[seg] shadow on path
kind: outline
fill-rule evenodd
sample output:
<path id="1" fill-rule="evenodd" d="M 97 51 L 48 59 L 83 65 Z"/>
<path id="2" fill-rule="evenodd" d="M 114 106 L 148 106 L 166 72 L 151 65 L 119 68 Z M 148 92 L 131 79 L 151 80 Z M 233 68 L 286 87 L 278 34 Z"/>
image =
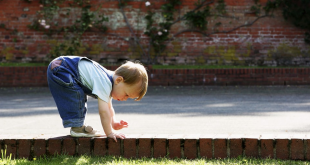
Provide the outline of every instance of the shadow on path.
<path id="1" fill-rule="evenodd" d="M 113 101 L 113 105 L 115 109 L 116 113 L 127 114 L 177 114 L 184 117 L 201 116 L 205 115 L 212 116 L 250 116 L 252 115 L 261 116 L 271 112 L 310 112 L 310 87 L 306 86 L 280 87 L 258 86 L 260 87 L 216 87 L 218 86 L 210 87 L 201 86 L 189 87 L 175 87 L 149 87 L 147 94 L 142 100 L 137 102 L 132 100 L 124 102 Z M 48 88 L 0 88 L 0 117 L 14 117 L 53 114 L 58 114 L 56 106 Z M 88 105 L 88 113 L 98 113 L 97 100 L 89 98 Z"/>

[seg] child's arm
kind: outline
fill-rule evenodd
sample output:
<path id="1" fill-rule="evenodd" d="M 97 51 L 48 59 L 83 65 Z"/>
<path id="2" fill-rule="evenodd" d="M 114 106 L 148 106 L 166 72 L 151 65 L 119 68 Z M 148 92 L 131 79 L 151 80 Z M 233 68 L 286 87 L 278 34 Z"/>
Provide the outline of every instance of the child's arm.
<path id="1" fill-rule="evenodd" d="M 109 103 L 110 113 L 111 111 L 112 117 L 112 128 L 115 130 L 119 130 L 123 128 L 127 128 L 128 127 L 128 123 L 127 122 L 122 120 L 118 121 L 115 120 L 115 113 L 112 103 L 112 98 Z"/>
<path id="2" fill-rule="evenodd" d="M 99 113 L 102 125 L 103 128 L 105 133 L 108 137 L 112 138 L 116 141 L 117 141 L 116 138 L 120 138 L 123 139 L 126 137 L 123 134 L 119 133 L 114 133 L 112 130 L 112 119 L 114 115 L 113 113 L 112 115 L 110 108 L 109 109 L 109 104 L 99 98 L 98 99 L 98 105 Z"/>

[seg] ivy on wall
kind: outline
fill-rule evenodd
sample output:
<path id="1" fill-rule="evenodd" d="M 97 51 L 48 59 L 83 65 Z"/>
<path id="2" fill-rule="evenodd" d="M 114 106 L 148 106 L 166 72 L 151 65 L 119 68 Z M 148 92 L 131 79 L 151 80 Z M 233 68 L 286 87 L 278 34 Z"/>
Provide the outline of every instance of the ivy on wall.
<path id="1" fill-rule="evenodd" d="M 208 28 L 208 19 L 211 18 L 223 17 L 230 18 L 226 16 L 225 4 L 224 0 L 199 0 L 195 3 L 196 7 L 182 15 L 176 16 L 182 4 L 180 0 L 167 0 L 160 8 L 160 9 L 163 20 L 161 23 L 154 19 L 155 11 L 159 12 L 153 8 L 153 4 L 149 1 L 144 2 L 148 10 L 145 17 L 146 25 L 144 34 L 149 37 L 149 45 L 143 45 L 133 30 L 132 25 L 131 26 L 123 9 L 128 5 L 126 0 L 118 0 L 120 10 L 127 25 L 131 33 L 130 39 L 119 36 L 116 34 L 110 34 L 129 41 L 134 41 L 134 47 L 139 48 L 140 60 L 146 63 L 158 63 L 158 57 L 164 52 L 167 44 L 167 42 L 173 41 L 175 36 L 179 35 L 186 32 L 197 32 L 206 37 L 218 33 L 228 33 L 244 26 L 251 26 L 259 19 L 270 15 L 267 14 L 263 15 L 258 15 L 256 19 L 252 22 L 241 25 L 228 30 L 219 30 L 216 28 L 221 26 L 222 22 L 217 22 L 211 31 Z M 57 35 L 64 35 L 65 40 L 59 42 L 53 46 L 48 56 L 49 59 L 65 54 L 77 54 L 82 44 L 81 40 L 85 32 L 94 31 L 101 33 L 105 33 L 108 27 L 107 27 L 102 23 L 109 21 L 100 10 L 100 6 L 94 11 L 90 11 L 93 7 L 89 0 L 40 0 L 40 9 L 37 13 L 36 19 L 32 24 L 28 26 L 31 29 L 44 32 L 47 35 L 52 38 L 57 38 Z M 59 16 L 71 18 L 72 13 L 77 14 L 71 10 L 75 10 L 80 9 L 81 15 L 77 16 L 74 22 L 59 26 L 60 24 L 57 19 Z M 184 21 L 188 27 L 188 28 L 172 34 L 170 30 L 174 24 Z M 59 6 L 68 6 L 66 9 Z M 214 8 L 211 10 L 211 4 Z M 231 17 L 232 20 L 237 18 Z M 133 48 L 132 50 L 137 50 Z"/>
<path id="2" fill-rule="evenodd" d="M 272 15 L 267 12 L 264 14 L 257 13 L 256 18 L 252 22 L 248 22 L 244 24 L 237 26 L 227 30 L 219 30 L 221 26 L 223 26 L 222 22 L 216 20 L 221 17 L 234 20 L 239 18 L 227 16 L 226 6 L 224 0 L 200 0 L 196 1 L 196 7 L 193 9 L 188 11 L 184 14 L 180 16 L 178 9 L 182 5 L 181 1 L 177 0 L 167 0 L 167 2 L 161 6 L 161 14 L 163 21 L 159 22 L 154 20 L 155 11 L 153 11 L 151 1 L 146 1 L 144 5 L 148 7 L 148 13 L 145 18 L 147 22 L 145 35 L 149 36 L 149 45 L 147 50 L 143 51 L 143 47 L 139 40 L 135 35 L 133 31 L 131 30 L 134 42 L 139 45 L 142 50 L 142 57 L 146 57 L 146 63 L 158 63 L 158 58 L 165 50 L 166 46 L 168 42 L 173 41 L 175 37 L 183 33 L 189 32 L 193 32 L 201 34 L 203 36 L 208 37 L 211 35 L 219 33 L 228 33 L 236 30 L 242 27 L 251 26 L 257 21 L 262 18 L 267 17 Z M 185 22 L 188 26 L 187 28 L 172 34 L 170 30 L 175 23 Z M 127 20 L 126 14 L 122 9 L 127 5 L 121 0 L 118 1 L 124 5 L 120 5 L 120 6 L 124 19 Z M 209 30 L 208 28 L 210 19 L 215 19 L 216 23 Z M 126 21 L 128 28 L 132 29 L 131 25 Z"/>
<path id="3" fill-rule="evenodd" d="M 267 12 L 271 11 L 275 9 L 280 8 L 282 11 L 283 17 L 287 20 L 291 22 L 296 26 L 307 30 L 310 31 L 310 1 L 308 0 L 275 0 L 273 1 L 267 1 L 267 3 L 264 9 Z M 306 31 L 305 36 L 305 42 L 309 44 L 310 42 L 310 33 Z"/>
<path id="4" fill-rule="evenodd" d="M 236 30 L 242 27 L 252 26 L 255 22 L 262 18 L 272 16 L 274 9 L 282 8 L 284 18 L 294 23 L 296 26 L 310 30 L 310 2 L 306 0 L 281 0 L 267 1 L 266 5 L 262 6 L 258 0 L 254 0 L 255 4 L 249 9 L 257 16 L 253 21 L 224 30 L 221 30 L 221 27 L 225 26 L 218 18 L 232 19 L 233 20 L 238 18 L 228 16 L 224 0 L 197 0 L 194 8 L 180 15 L 182 1 L 178 0 L 168 0 L 160 6 L 160 10 L 154 8 L 152 1 L 142 1 L 141 3 L 146 6 L 147 10 L 144 18 L 146 22 L 144 33 L 148 38 L 148 45 L 145 45 L 133 29 L 133 25 L 130 24 L 124 10 L 130 4 L 126 3 L 130 0 L 118 0 L 119 4 L 119 8 L 122 14 L 127 26 L 131 33 L 129 38 L 113 34 L 106 33 L 108 28 L 104 23 L 110 21 L 101 10 L 101 6 L 93 6 L 89 0 L 40 0 L 40 10 L 37 11 L 36 18 L 28 27 L 33 30 L 43 32 L 53 40 L 57 40 L 53 46 L 47 57 L 49 60 L 55 57 L 65 54 L 78 54 L 82 49 L 83 44 L 82 41 L 84 32 L 96 32 L 96 35 L 103 34 L 116 36 L 128 42 L 134 41 L 130 50 L 140 55 L 135 55 L 135 57 L 146 63 L 159 63 L 158 59 L 164 52 L 168 43 L 174 41 L 175 37 L 183 33 L 190 32 L 194 32 L 206 37 L 214 34 L 223 33 L 228 33 Z M 181 22 L 185 23 L 187 26 L 185 29 L 172 33 L 171 30 L 174 25 Z M 305 42 L 310 43 L 310 33 L 305 33 Z M 6 28 L 5 24 L 0 23 L 1 28 L 17 33 L 17 30 L 11 30 Z M 73 21 L 60 22 L 60 18 Z M 237 59 L 230 54 L 228 60 Z M 160 15 L 162 19 L 156 20 L 155 15 Z M 204 62 L 203 58 L 199 57 L 200 64 Z M 211 27 L 209 20 L 215 20 Z M 23 0 L 31 4 L 33 0 Z M 64 39 L 58 39 L 60 34 Z M 174 56 L 172 55 L 167 53 L 167 56 Z M 13 41 L 17 42 L 16 37 Z M 252 63 L 257 65 L 257 62 Z M 264 62 L 258 62 L 261 64 Z"/>
<path id="5" fill-rule="evenodd" d="M 37 12 L 37 17 L 33 23 L 27 27 L 31 28 L 30 29 L 43 32 L 50 37 L 53 38 L 53 35 L 59 34 L 64 36 L 65 41 L 61 41 L 53 47 L 48 55 L 48 59 L 52 59 L 61 55 L 68 54 L 72 55 L 77 54 L 79 49 L 82 45 L 82 37 L 85 32 L 91 31 L 95 31 L 105 33 L 107 29 L 107 27 L 103 25 L 103 22 L 107 22 L 108 18 L 104 16 L 104 14 L 99 12 L 100 6 L 94 11 L 90 9 L 94 7 L 90 4 L 90 0 L 75 0 L 71 1 L 65 0 L 40 0 L 41 5 L 40 6 L 41 9 Z M 60 16 L 67 18 L 75 18 L 72 23 L 66 23 L 65 26 L 60 26 L 59 20 L 56 19 Z M 78 16 L 71 17 L 73 9 L 80 9 L 80 15 Z M 65 4 L 70 7 L 62 9 L 60 6 Z"/>

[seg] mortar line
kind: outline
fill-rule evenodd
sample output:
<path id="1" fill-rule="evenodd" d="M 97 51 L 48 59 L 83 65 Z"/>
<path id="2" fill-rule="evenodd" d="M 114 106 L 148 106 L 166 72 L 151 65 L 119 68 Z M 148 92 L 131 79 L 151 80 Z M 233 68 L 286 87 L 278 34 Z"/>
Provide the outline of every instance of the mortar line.
<path id="1" fill-rule="evenodd" d="M 154 157 L 154 138 L 151 138 L 151 157 Z"/>
<path id="2" fill-rule="evenodd" d="M 197 154 L 197 158 L 201 158 L 200 151 L 200 142 L 199 137 L 196 142 Z"/>
<path id="3" fill-rule="evenodd" d="M 214 159 L 215 158 L 214 147 L 214 140 L 216 140 L 212 138 L 211 142 L 212 148 L 212 158 Z"/>
<path id="4" fill-rule="evenodd" d="M 288 144 L 289 158 L 290 160 L 291 158 L 291 139 L 289 139 Z"/>
<path id="5" fill-rule="evenodd" d="M 227 145 L 227 158 L 230 158 L 230 139 L 228 138 L 226 139 Z"/>
<path id="6" fill-rule="evenodd" d="M 139 156 L 139 138 L 134 139 L 136 140 L 136 158 L 140 157 Z"/>
<path id="7" fill-rule="evenodd" d="M 93 137 L 91 138 L 90 139 L 90 155 L 94 155 L 94 137 Z"/>

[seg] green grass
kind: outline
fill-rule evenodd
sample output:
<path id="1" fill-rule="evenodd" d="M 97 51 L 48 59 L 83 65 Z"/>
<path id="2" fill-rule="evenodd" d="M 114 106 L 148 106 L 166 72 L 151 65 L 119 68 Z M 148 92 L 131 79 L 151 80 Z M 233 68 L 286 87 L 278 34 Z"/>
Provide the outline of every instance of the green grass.
<path id="1" fill-rule="evenodd" d="M 310 161 L 298 161 L 286 160 L 264 159 L 244 158 L 240 157 L 235 159 L 203 159 L 203 158 L 191 160 L 183 159 L 172 159 L 162 158 L 158 159 L 150 158 L 132 159 L 128 159 L 120 157 L 116 157 L 108 156 L 103 157 L 81 156 L 75 157 L 73 156 L 61 155 L 59 156 L 48 157 L 38 158 L 34 158 L 34 160 L 18 159 L 13 160 L 7 159 L 0 159 L 0 165 L 8 164 L 13 165 L 35 165 L 44 164 L 55 165 L 62 164 L 67 165 L 65 164 L 72 165 L 70 164 L 82 165 L 86 164 L 101 165 L 99 164 L 106 165 L 120 164 L 123 165 L 189 165 L 193 164 L 198 165 L 227 165 L 225 164 L 234 165 L 240 165 L 238 164 L 245 165 L 310 165 Z"/>

